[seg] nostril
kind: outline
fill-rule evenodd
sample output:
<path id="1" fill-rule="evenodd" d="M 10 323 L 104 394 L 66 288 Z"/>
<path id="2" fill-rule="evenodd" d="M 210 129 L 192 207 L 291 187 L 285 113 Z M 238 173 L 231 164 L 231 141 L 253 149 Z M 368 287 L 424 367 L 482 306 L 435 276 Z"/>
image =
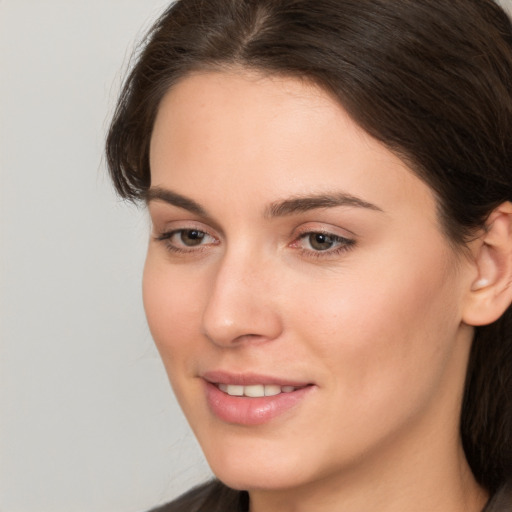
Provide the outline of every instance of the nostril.
<path id="1" fill-rule="evenodd" d="M 280 335 L 282 331 L 280 318 L 273 308 L 267 308 L 266 306 L 246 308 L 241 308 L 239 314 L 227 318 L 226 312 L 220 311 L 220 306 L 217 304 L 208 309 L 203 316 L 202 331 L 206 338 L 213 343 L 220 346 L 234 346 L 246 343 L 264 343 L 276 339 Z"/>

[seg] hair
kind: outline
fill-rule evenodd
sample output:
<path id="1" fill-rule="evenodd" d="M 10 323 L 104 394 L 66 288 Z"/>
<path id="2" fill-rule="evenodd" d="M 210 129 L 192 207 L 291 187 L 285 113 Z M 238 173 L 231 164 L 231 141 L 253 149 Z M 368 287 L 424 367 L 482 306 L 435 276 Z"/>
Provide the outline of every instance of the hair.
<path id="1" fill-rule="evenodd" d="M 454 247 L 463 248 L 474 233 L 483 228 L 490 213 L 501 203 L 512 199 L 512 24 L 502 9 L 491 0 L 281 0 L 179 0 L 168 7 L 148 33 L 119 98 L 106 143 L 107 162 L 114 185 L 121 197 L 134 201 L 144 199 L 150 185 L 149 146 L 156 114 L 163 96 L 177 82 L 193 72 L 242 69 L 310 81 L 335 97 L 355 122 L 403 160 L 433 191 L 437 199 L 440 224 Z M 477 481 L 492 493 L 510 476 L 512 465 L 512 311 L 510 307 L 496 323 L 476 328 L 468 370 L 461 414 L 461 433 L 466 456 Z"/>

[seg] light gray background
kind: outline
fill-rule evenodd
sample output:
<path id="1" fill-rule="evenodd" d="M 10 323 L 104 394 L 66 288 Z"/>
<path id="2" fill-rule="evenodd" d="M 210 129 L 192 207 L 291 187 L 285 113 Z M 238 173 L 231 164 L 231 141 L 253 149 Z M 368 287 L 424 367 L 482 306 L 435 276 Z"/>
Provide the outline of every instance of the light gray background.
<path id="1" fill-rule="evenodd" d="M 140 296 L 140 283 L 148 226 L 145 213 L 121 203 L 113 194 L 102 163 L 104 132 L 134 43 L 166 4 L 167 0 L 1 0 L 0 5 L 0 449 L 0 512 L 139 512 L 175 496 L 209 474 L 175 401 L 145 323 Z"/>
<path id="2" fill-rule="evenodd" d="M 147 234 L 146 213 L 121 203 L 113 194 L 102 163 L 103 136 L 133 45 L 168 0 L 0 0 L 0 512 L 140 512 L 171 498 L 210 475 L 171 392 L 145 323 L 140 296 L 140 279 Z"/>

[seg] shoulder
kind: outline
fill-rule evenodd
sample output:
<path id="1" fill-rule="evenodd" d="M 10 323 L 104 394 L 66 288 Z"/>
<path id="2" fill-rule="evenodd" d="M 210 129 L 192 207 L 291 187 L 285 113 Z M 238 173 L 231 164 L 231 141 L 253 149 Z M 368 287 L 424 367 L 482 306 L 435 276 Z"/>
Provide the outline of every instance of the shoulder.
<path id="1" fill-rule="evenodd" d="M 244 493 L 229 488 L 215 479 L 214 481 L 195 487 L 171 502 L 153 509 L 148 512 L 238 512 L 244 510 Z"/>
<path id="2" fill-rule="evenodd" d="M 510 479 L 492 498 L 488 504 L 485 508 L 483 512 L 512 512 L 512 479 Z"/>

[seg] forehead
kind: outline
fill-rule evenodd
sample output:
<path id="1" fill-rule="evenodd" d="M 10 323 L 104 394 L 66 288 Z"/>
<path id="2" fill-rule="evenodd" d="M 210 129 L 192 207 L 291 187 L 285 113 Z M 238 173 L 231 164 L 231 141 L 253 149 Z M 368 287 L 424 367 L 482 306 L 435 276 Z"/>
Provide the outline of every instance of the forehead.
<path id="1" fill-rule="evenodd" d="M 401 203 L 411 197 L 435 216 L 435 206 L 430 189 L 394 154 L 370 136 L 351 119 L 339 103 L 317 86 L 292 78 L 260 76 L 254 73 L 209 72 L 190 75 L 173 87 L 164 98 L 160 106 L 152 136 L 150 158 L 153 186 L 169 187 L 187 196 L 192 192 L 198 201 L 209 201 L 214 191 L 225 200 L 243 196 L 266 201 L 283 197 L 340 189 L 371 203 Z"/>
<path id="2" fill-rule="evenodd" d="M 272 145 L 291 143 L 293 135 L 300 136 L 300 131 L 305 125 L 309 127 L 309 138 L 313 138 L 322 124 L 335 122 L 339 124 L 344 119 L 336 114 L 343 109 L 321 89 L 316 85 L 292 78 L 264 75 L 248 71 L 238 72 L 199 72 L 189 75 L 173 86 L 164 97 L 160 105 L 156 118 L 151 147 L 153 149 L 160 133 L 165 133 L 170 139 L 180 137 L 183 143 L 192 137 L 195 144 L 201 143 L 203 147 L 213 143 L 220 148 L 223 132 L 231 131 L 230 146 L 240 148 L 248 141 L 253 148 L 259 144 Z M 365 132 L 358 130 L 362 139 L 366 136 Z M 263 124 L 267 128 L 263 131 L 258 130 Z M 280 137 L 275 137 L 276 131 L 280 131 Z"/>

